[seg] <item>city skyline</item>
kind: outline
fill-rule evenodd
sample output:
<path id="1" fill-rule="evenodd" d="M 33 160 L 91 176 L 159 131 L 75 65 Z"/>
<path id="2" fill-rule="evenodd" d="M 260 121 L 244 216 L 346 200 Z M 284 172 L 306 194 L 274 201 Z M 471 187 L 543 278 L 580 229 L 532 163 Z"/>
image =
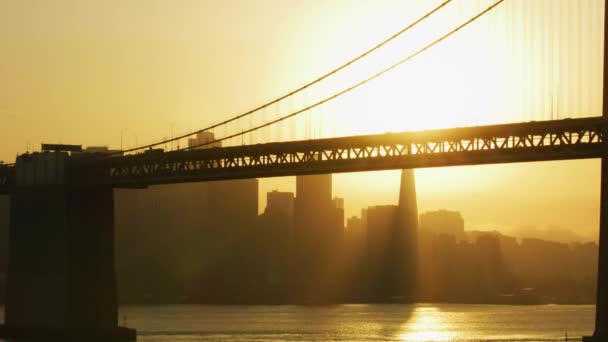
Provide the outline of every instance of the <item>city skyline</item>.
<path id="1" fill-rule="evenodd" d="M 137 340 L 400 341 L 579 340 L 593 342 L 608 339 L 608 0 L 129 0 L 8 0 L 0 2 L 0 141 L 0 339 L 133 341 Z"/>
<path id="2" fill-rule="evenodd" d="M 152 187 L 146 190 L 118 190 L 115 195 L 117 268 L 121 301 L 128 303 L 189 302 L 204 303 L 316 303 L 330 301 L 428 301 L 533 303 L 540 302 L 581 303 L 592 302 L 597 247 L 596 243 L 563 243 L 551 238 L 517 238 L 496 232 L 465 229 L 465 220 L 459 211 L 437 210 L 417 213 L 414 174 L 410 169 L 402 172 L 399 205 L 375 205 L 362 210 L 359 218 L 350 218 L 343 224 L 343 199 L 333 196 L 331 189 L 331 175 L 298 177 L 301 184 L 299 194 L 275 191 L 267 193 L 269 205 L 261 215 L 255 215 L 257 184 L 256 180 L 216 182 L 211 186 L 207 184 L 188 184 Z M 497 273 L 492 276 L 488 273 L 462 269 L 467 277 L 450 275 L 451 259 L 459 260 L 452 267 L 467 267 L 472 258 L 485 258 L 477 253 L 495 258 Z M 415 299 L 411 299 L 411 275 L 415 273 L 404 261 L 415 260 L 417 254 L 422 285 Z M 481 288 L 486 300 L 465 289 L 477 278 L 484 283 Z M 555 278 L 566 277 L 577 286 L 575 290 L 551 285 Z M 8 236 L 8 222 L 0 219 L 0 236 Z M 0 218 L 7 218 L 8 202 L 0 204 Z M 0 261 L 0 289 L 6 268 L 6 264 Z M 7 245 L 0 246 L 0 258 L 6 262 Z M 459 284 L 455 287 L 445 286 L 455 282 Z M 243 293 L 242 287 L 252 287 Z M 316 194 L 324 194 L 321 201 Z M 499 297 L 510 293 L 513 297 Z M 220 265 L 231 265 L 229 270 Z M 419 246 L 411 245 L 418 240 Z"/>

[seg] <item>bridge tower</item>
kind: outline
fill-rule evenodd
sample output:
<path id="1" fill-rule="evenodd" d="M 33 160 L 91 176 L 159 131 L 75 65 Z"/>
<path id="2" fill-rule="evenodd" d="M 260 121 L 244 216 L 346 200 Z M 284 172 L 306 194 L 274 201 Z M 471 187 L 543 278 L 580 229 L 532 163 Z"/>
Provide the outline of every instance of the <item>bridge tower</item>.
<path id="1" fill-rule="evenodd" d="M 608 157 L 603 157 L 601 161 L 600 219 L 599 240 L 599 251 L 597 281 L 596 315 L 595 328 L 593 336 L 583 338 L 583 342 L 591 342 L 608 341 Z M 604 118 L 608 118 L 608 0 L 605 0 L 604 37 L 604 61 L 603 84 L 603 103 L 602 114 Z"/>
<path id="2" fill-rule="evenodd" d="M 67 183 L 67 153 L 53 152 L 19 156 L 16 165 L 16 185 L 11 194 L 7 299 L 5 310 L 5 325 L 0 327 L 0 337 L 12 339 L 38 339 L 94 341 L 133 341 L 137 338 L 134 330 L 118 327 L 116 277 L 114 266 L 114 213 L 113 190 L 110 186 L 98 186 L 74 188 Z"/>

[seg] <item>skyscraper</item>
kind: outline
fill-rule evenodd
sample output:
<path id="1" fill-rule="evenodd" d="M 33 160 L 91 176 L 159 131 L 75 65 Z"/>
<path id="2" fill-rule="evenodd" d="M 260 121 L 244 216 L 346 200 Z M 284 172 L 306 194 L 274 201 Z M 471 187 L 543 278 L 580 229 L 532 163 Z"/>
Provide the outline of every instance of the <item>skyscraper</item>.
<path id="1" fill-rule="evenodd" d="M 291 192 L 280 192 L 275 190 L 267 193 L 267 206 L 264 212 L 260 217 L 260 230 L 256 240 L 257 245 L 261 247 L 262 250 L 259 256 L 262 266 L 259 273 L 262 275 L 262 285 L 267 299 L 275 303 L 284 303 L 288 301 L 288 291 L 291 261 L 291 245 L 293 236 L 294 214 L 294 194 Z"/>
<path id="2" fill-rule="evenodd" d="M 402 292 L 403 301 L 408 302 L 416 301 L 418 278 L 418 214 L 414 170 L 408 169 L 402 170 L 401 179 L 399 201 L 397 217 L 398 231 L 397 229 L 395 252 L 396 260 L 399 264 L 398 268 L 401 270 L 400 275 L 396 284 L 398 290 Z"/>
<path id="3" fill-rule="evenodd" d="M 331 233 L 330 221 L 329 218 L 332 213 L 333 204 L 332 201 L 332 174 L 325 175 L 301 176 L 296 177 L 296 196 L 294 205 L 295 237 L 297 244 L 306 250 L 312 251 L 321 248 L 321 245 L 328 243 L 328 237 Z"/>
<path id="4" fill-rule="evenodd" d="M 395 236 L 398 229 L 397 220 L 397 216 L 398 206 L 392 205 L 380 205 L 367 208 L 367 218 L 366 251 L 364 261 L 366 269 L 365 275 L 366 293 L 365 297 L 374 302 L 386 302 L 394 300 L 402 294 L 395 290 L 395 283 L 400 271 L 395 258 Z"/>
<path id="5" fill-rule="evenodd" d="M 368 297 L 375 301 L 388 301 L 411 302 L 415 301 L 415 294 L 417 279 L 417 233 L 418 227 L 417 206 L 414 175 L 413 170 L 402 170 L 399 200 L 398 206 L 391 205 L 371 207 L 367 209 L 367 245 L 366 262 L 368 269 L 367 275 L 368 291 Z"/>
<path id="6" fill-rule="evenodd" d="M 279 211 L 285 215 L 289 220 L 293 222 L 294 208 L 294 204 L 295 198 L 293 192 L 281 192 L 276 190 L 267 193 L 267 204 L 265 212 Z"/>
<path id="7" fill-rule="evenodd" d="M 7 196 L 0 196 L 0 303 L 4 303 L 4 296 L 5 290 L 8 254 L 9 213 L 10 207 L 10 198 Z"/>
<path id="8" fill-rule="evenodd" d="M 295 273 L 292 278 L 295 282 L 294 287 L 296 301 L 315 302 L 331 301 L 337 285 L 330 280 L 335 279 L 333 267 L 337 261 L 342 242 L 343 230 L 343 221 L 342 210 L 337 209 L 332 199 L 332 174 L 325 175 L 298 176 L 296 180 L 296 196 L 294 210 L 295 223 L 294 228 L 294 268 Z M 342 222 L 338 222 L 342 216 Z"/>
<path id="9" fill-rule="evenodd" d="M 117 258 L 118 279 L 126 279 L 121 284 L 121 297 L 133 302 L 150 301 L 174 302 L 199 300 L 205 302 L 217 301 L 224 302 L 234 300 L 241 293 L 237 289 L 240 285 L 245 286 L 239 277 L 249 279 L 242 272 L 255 272 L 247 263 L 252 260 L 251 249 L 258 213 L 258 179 L 209 182 L 152 186 L 144 190 L 121 190 L 116 192 L 116 199 Z M 195 139 L 189 139 L 189 146 L 202 149 L 220 146 L 211 132 L 200 132 Z M 211 143 L 204 146 L 197 146 L 204 143 Z"/>
<path id="10" fill-rule="evenodd" d="M 464 220 L 460 212 L 456 211 L 451 211 L 441 209 L 443 210 L 430 211 L 420 214 L 419 219 L 419 225 L 421 229 L 425 231 L 426 234 L 439 235 L 443 234 L 455 236 L 457 240 L 464 240 L 466 237 L 464 229 Z"/>
<path id="11" fill-rule="evenodd" d="M 198 132 L 196 138 L 192 138 L 188 139 L 188 147 L 192 148 L 203 149 L 218 147 L 221 147 L 221 141 L 216 141 L 213 133 L 208 131 Z"/>

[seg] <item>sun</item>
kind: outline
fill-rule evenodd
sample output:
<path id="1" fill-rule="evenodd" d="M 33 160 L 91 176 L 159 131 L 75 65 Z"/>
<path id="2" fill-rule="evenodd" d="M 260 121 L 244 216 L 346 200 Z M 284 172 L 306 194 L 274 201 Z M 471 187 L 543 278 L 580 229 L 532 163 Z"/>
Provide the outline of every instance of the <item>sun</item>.
<path id="1" fill-rule="evenodd" d="M 518 86 L 521 80 L 512 59 L 513 54 L 508 43 L 507 30 L 490 30 L 490 26 L 506 25 L 502 8 L 498 8 L 494 12 L 453 35 L 388 73 L 325 105 L 325 116 L 321 118 L 323 126 L 340 126 L 336 135 L 352 135 L 480 125 L 518 121 L 522 117 L 514 114 L 518 112 L 518 102 L 514 101 L 520 93 Z M 326 84 L 324 90 L 337 90 L 347 87 L 367 78 L 427 46 L 478 12 L 492 2 L 471 2 L 467 5 L 449 6 L 422 24 L 351 67 L 343 75 L 339 75 Z M 364 29 L 359 34 L 366 35 Z"/>
<path id="2" fill-rule="evenodd" d="M 532 5 L 525 3 L 501 5 L 472 23 L 389 72 L 296 117 L 269 129 L 277 134 L 268 135 L 279 140 L 300 140 L 382 133 L 546 120 L 598 115 L 601 108 L 596 99 L 600 97 L 601 83 L 592 71 L 601 69 L 599 54 L 589 53 L 582 59 L 574 55 L 566 41 L 578 41 L 590 51 L 599 42 L 597 34 L 586 35 L 580 30 L 573 33 L 564 32 L 559 20 L 541 20 L 530 17 Z M 431 44 L 495 3 L 495 0 L 453 2 L 404 34 L 336 74 L 294 96 L 277 113 L 284 114 L 310 106 L 352 87 Z M 352 20 L 346 29 L 336 23 L 336 30 L 347 30 L 350 36 L 358 37 L 339 50 L 326 45 L 320 52 L 336 63 L 335 67 L 349 60 L 390 36 L 440 2 L 404 2 L 395 0 L 399 5 L 386 5 L 404 17 L 384 20 L 387 15 L 379 16 L 377 25 L 355 25 Z M 575 63 L 586 66 L 578 72 L 568 69 L 567 65 Z M 321 26 L 317 36 L 330 35 L 326 26 Z M 548 13 L 554 7 L 547 5 L 540 9 Z M 590 95 L 582 99 L 575 95 L 583 92 Z M 532 43 L 540 40 L 552 43 L 542 45 Z M 333 70 L 330 66 L 325 65 L 318 70 Z M 340 12 L 349 10 L 340 6 Z"/>

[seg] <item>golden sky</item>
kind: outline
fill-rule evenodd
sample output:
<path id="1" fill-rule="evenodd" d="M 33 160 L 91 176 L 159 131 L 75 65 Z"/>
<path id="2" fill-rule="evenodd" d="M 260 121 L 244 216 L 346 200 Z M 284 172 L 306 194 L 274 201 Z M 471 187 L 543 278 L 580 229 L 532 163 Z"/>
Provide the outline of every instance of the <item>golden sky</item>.
<path id="1" fill-rule="evenodd" d="M 17 153 L 39 148 L 41 141 L 97 145 L 130 147 L 200 128 L 242 112 L 289 91 L 347 61 L 405 26 L 442 1 L 396 0 L 58 0 L 4 0 L 0 2 L 0 160 L 13 161 Z M 507 0 L 486 17 L 400 69 L 343 98 L 292 121 L 229 143 L 233 144 L 479 124 L 599 115 L 601 111 L 603 0 Z M 595 238 L 599 215 L 599 164 L 598 160 L 417 170 L 420 211 L 442 208 L 462 210 L 469 228 L 506 230 L 527 225 L 545 226 L 558 225 Z M 491 4 L 492 0 L 455 0 L 447 8 L 364 63 L 323 84 L 256 116 L 215 132 L 218 137 L 242 129 L 300 107 L 376 71 L 431 41 Z M 335 175 L 334 193 L 345 198 L 349 217 L 368 205 L 396 203 L 399 177 L 396 172 Z M 261 200 L 270 189 L 294 190 L 293 179 L 261 180 Z"/>

